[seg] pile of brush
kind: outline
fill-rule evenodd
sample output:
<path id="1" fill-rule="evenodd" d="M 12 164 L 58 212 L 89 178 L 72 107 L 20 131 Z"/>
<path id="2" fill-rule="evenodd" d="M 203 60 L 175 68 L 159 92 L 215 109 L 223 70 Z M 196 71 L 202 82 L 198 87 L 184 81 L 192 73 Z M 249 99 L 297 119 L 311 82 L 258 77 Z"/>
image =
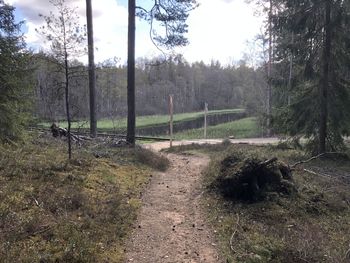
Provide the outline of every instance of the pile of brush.
<path id="1" fill-rule="evenodd" d="M 276 193 L 282 195 L 290 195 L 298 191 L 295 186 L 292 177 L 292 172 L 288 165 L 287 165 L 275 158 L 267 160 L 263 160 L 251 158 L 241 160 L 240 158 L 234 155 L 232 155 L 225 158 L 221 163 L 220 174 L 214 183 L 214 186 L 227 198 L 253 202 L 263 200 L 272 193 Z"/>

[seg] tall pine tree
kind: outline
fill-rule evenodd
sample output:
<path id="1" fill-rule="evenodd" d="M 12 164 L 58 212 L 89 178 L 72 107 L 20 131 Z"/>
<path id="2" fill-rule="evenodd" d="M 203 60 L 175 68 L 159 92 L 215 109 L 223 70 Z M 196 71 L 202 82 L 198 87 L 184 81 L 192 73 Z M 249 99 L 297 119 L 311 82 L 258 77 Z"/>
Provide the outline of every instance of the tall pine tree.
<path id="1" fill-rule="evenodd" d="M 155 0 L 153 6 L 148 10 L 142 7 L 136 5 L 136 0 L 128 0 L 128 6 L 129 19 L 128 26 L 128 88 L 128 97 L 127 101 L 128 105 L 127 136 L 127 142 L 131 145 L 135 145 L 135 127 L 136 123 L 135 96 L 135 25 L 136 8 L 138 11 L 137 16 L 144 19 L 150 23 L 150 33 L 151 39 L 156 46 L 160 45 L 169 48 L 177 46 L 184 46 L 188 44 L 188 40 L 184 35 L 187 31 L 188 27 L 186 23 L 190 11 L 197 6 L 196 0 Z M 163 34 L 157 33 L 153 26 L 157 23 L 164 29 Z"/>

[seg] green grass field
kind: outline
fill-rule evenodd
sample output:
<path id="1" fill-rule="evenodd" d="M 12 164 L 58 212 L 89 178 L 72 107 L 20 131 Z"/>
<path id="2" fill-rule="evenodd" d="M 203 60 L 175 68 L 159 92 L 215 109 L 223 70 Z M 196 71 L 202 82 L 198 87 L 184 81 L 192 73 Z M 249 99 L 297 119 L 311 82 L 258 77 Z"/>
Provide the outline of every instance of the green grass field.
<path id="1" fill-rule="evenodd" d="M 207 130 L 207 139 L 223 138 L 227 138 L 234 135 L 234 138 L 242 138 L 257 137 L 260 133 L 259 128 L 256 117 L 250 117 L 235 121 L 208 127 Z M 183 132 L 177 133 L 173 136 L 178 140 L 187 139 L 202 139 L 204 136 L 204 128 L 195 129 L 189 130 Z"/>
<path id="2" fill-rule="evenodd" d="M 136 127 L 143 127 L 164 124 L 169 122 L 169 115 L 152 115 L 150 116 L 141 116 L 136 118 Z M 126 129 L 127 125 L 127 119 L 123 118 L 117 119 L 111 120 L 113 119 L 103 119 L 99 120 L 97 126 L 99 130 L 119 130 Z M 203 116 L 205 114 L 202 112 L 193 112 L 189 113 L 182 113 L 174 115 L 174 122 L 177 122 L 186 120 L 195 119 Z M 237 113 L 244 112 L 244 109 L 225 109 L 223 110 L 215 110 L 207 112 L 210 115 L 216 114 L 233 113 Z M 89 122 L 85 120 L 81 121 L 75 122 L 72 123 L 72 128 L 80 128 L 89 129 Z M 38 124 L 43 127 L 50 127 L 51 123 L 47 122 L 43 122 Z M 67 127 L 67 123 L 63 121 L 58 123 L 62 127 Z"/>

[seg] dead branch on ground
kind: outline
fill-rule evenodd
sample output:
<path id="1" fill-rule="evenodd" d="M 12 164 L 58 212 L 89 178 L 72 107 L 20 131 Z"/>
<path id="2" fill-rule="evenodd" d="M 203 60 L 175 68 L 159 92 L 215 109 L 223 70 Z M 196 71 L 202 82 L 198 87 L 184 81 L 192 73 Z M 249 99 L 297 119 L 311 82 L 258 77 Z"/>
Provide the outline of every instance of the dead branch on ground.
<path id="1" fill-rule="evenodd" d="M 308 163 L 312 161 L 322 157 L 326 155 L 342 155 L 345 153 L 339 152 L 326 152 L 315 156 L 313 156 L 310 158 L 306 160 L 304 160 L 297 162 L 290 166 L 291 169 L 295 169 L 296 167 L 297 166 L 303 164 Z"/>
<path id="2" fill-rule="evenodd" d="M 239 214 L 237 214 L 237 218 L 236 227 L 231 236 L 230 241 L 229 239 L 230 248 L 234 253 L 238 253 L 234 250 L 233 245 L 233 239 L 235 235 L 238 230 L 240 217 L 239 218 Z"/>

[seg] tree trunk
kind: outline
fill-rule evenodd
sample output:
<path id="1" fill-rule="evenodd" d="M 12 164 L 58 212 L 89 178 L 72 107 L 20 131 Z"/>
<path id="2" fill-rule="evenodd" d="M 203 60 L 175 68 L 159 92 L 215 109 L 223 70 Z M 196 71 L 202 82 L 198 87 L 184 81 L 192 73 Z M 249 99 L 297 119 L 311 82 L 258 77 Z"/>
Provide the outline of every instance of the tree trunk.
<path id="1" fill-rule="evenodd" d="M 68 126 L 67 131 L 68 137 L 67 135 L 68 147 L 68 154 L 69 160 L 70 160 L 72 156 L 71 141 L 71 123 L 70 110 L 69 91 L 69 74 L 68 55 L 66 49 L 65 50 L 64 58 L 65 66 L 65 93 L 66 109 L 66 113 Z"/>
<path id="2" fill-rule="evenodd" d="M 328 100 L 329 78 L 329 70 L 331 55 L 331 23 L 330 25 L 331 19 L 331 0 L 326 0 L 325 17 L 325 35 L 324 39 L 323 62 L 323 80 L 320 85 L 320 112 L 319 135 L 319 153 L 323 153 L 326 152 L 327 123 L 328 115 Z"/>
<path id="3" fill-rule="evenodd" d="M 63 39 L 64 51 L 64 62 L 65 68 L 64 66 L 65 74 L 65 91 L 66 111 L 67 120 L 68 126 L 67 131 L 68 137 L 67 135 L 68 147 L 68 157 L 70 161 L 72 156 L 71 139 L 71 123 L 70 108 L 69 89 L 69 67 L 68 58 L 66 34 L 66 28 L 64 19 L 62 19 L 63 32 L 63 36 L 64 40 Z"/>
<path id="4" fill-rule="evenodd" d="M 272 64 L 272 13 L 273 9 L 272 4 L 272 0 L 270 0 L 270 6 L 268 22 L 269 23 L 268 28 L 269 26 L 268 32 L 269 30 L 269 46 L 268 71 L 268 79 L 267 98 L 267 136 L 270 137 L 272 132 L 271 131 L 271 112 L 272 106 L 271 106 L 272 86 L 271 80 Z"/>
<path id="5" fill-rule="evenodd" d="M 135 108 L 135 0 L 129 0 L 128 5 L 129 14 L 128 31 L 128 63 L 127 68 L 128 66 L 127 81 L 127 102 L 128 106 L 127 135 L 127 142 L 131 144 L 131 145 L 135 145 L 135 125 L 136 121 Z"/>
<path id="6" fill-rule="evenodd" d="M 291 105 L 291 101 L 292 85 L 293 69 L 293 51 L 291 51 L 290 55 L 289 64 L 290 62 L 289 69 L 288 86 L 288 103 L 287 101 L 289 107 Z M 294 44 L 294 33 L 292 33 L 292 44 Z"/>
<path id="7" fill-rule="evenodd" d="M 96 107 L 96 78 L 94 58 L 94 49 L 93 30 L 93 26 L 92 9 L 91 0 L 86 0 L 86 8 L 87 26 L 88 46 L 89 68 L 89 81 L 90 103 L 90 133 L 92 137 L 96 137 L 97 130 Z"/>

